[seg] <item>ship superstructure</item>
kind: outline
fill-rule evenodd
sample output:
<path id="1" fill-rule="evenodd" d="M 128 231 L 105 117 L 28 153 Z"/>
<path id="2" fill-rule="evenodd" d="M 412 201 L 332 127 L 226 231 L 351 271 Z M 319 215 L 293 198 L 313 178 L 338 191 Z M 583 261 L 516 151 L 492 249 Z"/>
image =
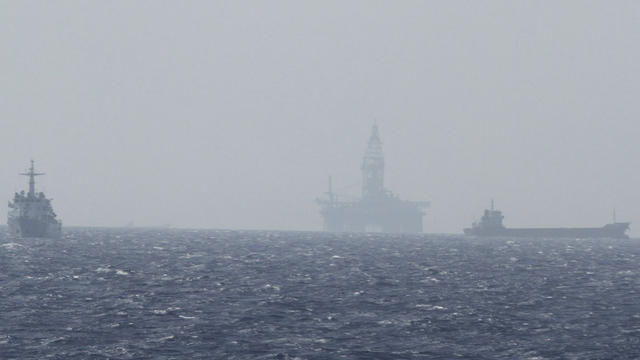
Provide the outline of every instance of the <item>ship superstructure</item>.
<path id="1" fill-rule="evenodd" d="M 419 233 L 423 231 L 423 222 L 424 210 L 429 206 L 429 202 L 419 201 L 408 201 L 402 200 L 384 187 L 384 157 L 378 127 L 374 124 L 361 165 L 362 177 L 362 189 L 361 198 L 355 201 L 341 200 L 339 195 L 334 193 L 330 181 L 329 190 L 326 197 L 318 200 L 323 218 L 325 231 L 344 232 L 376 232 L 399 233 Z"/>
<path id="2" fill-rule="evenodd" d="M 492 200 L 490 209 L 486 209 L 480 221 L 473 224 L 471 228 L 465 228 L 463 232 L 467 235 L 486 236 L 522 237 L 541 238 L 629 238 L 626 234 L 630 224 L 629 222 L 618 222 L 614 219 L 613 223 L 607 224 L 601 227 L 587 228 L 508 228 L 503 225 L 503 221 L 504 217 L 501 211 L 494 209 L 494 205 Z"/>
<path id="3" fill-rule="evenodd" d="M 29 176 L 29 189 L 28 193 L 21 191 L 14 194 L 13 200 L 9 202 L 8 223 L 9 235 L 19 237 L 32 237 L 59 238 L 61 235 L 61 223 L 58 219 L 51 205 L 51 199 L 46 198 L 43 192 L 36 193 L 35 188 L 35 177 L 45 174 L 35 172 L 33 159 L 31 165 L 27 172 L 19 175 Z"/>

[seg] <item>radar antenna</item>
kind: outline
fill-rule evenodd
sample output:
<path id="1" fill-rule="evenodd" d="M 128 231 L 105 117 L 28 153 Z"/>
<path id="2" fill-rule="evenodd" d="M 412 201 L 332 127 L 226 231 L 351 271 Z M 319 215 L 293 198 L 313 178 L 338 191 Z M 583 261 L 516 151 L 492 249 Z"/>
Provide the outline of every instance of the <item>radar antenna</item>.
<path id="1" fill-rule="evenodd" d="M 45 173 L 36 173 L 34 169 L 34 160 L 31 160 L 31 167 L 29 168 L 27 173 L 22 173 L 19 175 L 28 176 L 29 176 L 29 191 L 28 195 L 31 197 L 35 196 L 35 176 L 45 175 L 43 174 Z"/>

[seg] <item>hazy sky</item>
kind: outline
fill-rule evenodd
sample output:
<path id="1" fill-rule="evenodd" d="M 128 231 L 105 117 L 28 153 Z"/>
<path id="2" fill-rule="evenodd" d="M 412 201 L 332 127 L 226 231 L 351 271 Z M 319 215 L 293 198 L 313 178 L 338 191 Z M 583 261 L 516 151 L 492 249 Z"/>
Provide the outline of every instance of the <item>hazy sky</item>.
<path id="1" fill-rule="evenodd" d="M 322 222 L 314 199 L 326 191 L 328 175 L 333 176 L 335 190 L 344 193 L 359 194 L 360 164 L 372 122 L 377 119 L 384 144 L 387 187 L 405 199 L 432 201 L 424 226 L 426 232 L 459 232 L 480 216 L 492 197 L 511 226 L 601 225 L 611 220 L 612 207 L 616 207 L 619 220 L 632 220 L 632 234 L 640 236 L 640 2 L 636 1 L 160 1 L 0 1 L 0 192 L 7 200 L 27 183 L 19 174 L 33 157 L 38 168 L 48 173 L 38 184 L 54 201 L 54 207 L 65 225 L 170 225 L 182 227 L 320 230 Z"/>

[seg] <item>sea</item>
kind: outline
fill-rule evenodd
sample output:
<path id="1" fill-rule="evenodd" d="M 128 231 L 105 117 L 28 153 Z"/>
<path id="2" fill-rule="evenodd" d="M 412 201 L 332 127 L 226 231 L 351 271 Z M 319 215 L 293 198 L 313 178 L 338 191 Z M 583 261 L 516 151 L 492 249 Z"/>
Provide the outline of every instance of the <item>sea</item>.
<path id="1" fill-rule="evenodd" d="M 0 359 L 436 359 L 640 359 L 640 241 L 632 239 L 538 239 L 482 238 L 446 235 L 339 234 L 316 232 L 68 228 L 61 240 L 0 238 Z"/>

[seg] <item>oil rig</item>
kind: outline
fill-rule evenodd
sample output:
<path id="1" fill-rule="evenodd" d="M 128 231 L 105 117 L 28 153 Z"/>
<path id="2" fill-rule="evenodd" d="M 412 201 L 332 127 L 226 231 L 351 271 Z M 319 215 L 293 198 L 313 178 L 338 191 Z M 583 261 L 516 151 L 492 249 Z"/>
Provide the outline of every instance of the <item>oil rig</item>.
<path id="1" fill-rule="evenodd" d="M 384 157 L 378 127 L 374 123 L 361 166 L 362 176 L 362 194 L 360 200 L 341 200 L 332 190 L 331 180 L 329 180 L 329 189 L 325 197 L 317 200 L 321 208 L 320 212 L 324 221 L 323 227 L 325 231 L 336 232 L 372 232 L 395 233 L 421 233 L 423 229 L 423 216 L 430 203 L 425 201 L 410 201 L 402 200 L 390 191 L 384 188 Z"/>

